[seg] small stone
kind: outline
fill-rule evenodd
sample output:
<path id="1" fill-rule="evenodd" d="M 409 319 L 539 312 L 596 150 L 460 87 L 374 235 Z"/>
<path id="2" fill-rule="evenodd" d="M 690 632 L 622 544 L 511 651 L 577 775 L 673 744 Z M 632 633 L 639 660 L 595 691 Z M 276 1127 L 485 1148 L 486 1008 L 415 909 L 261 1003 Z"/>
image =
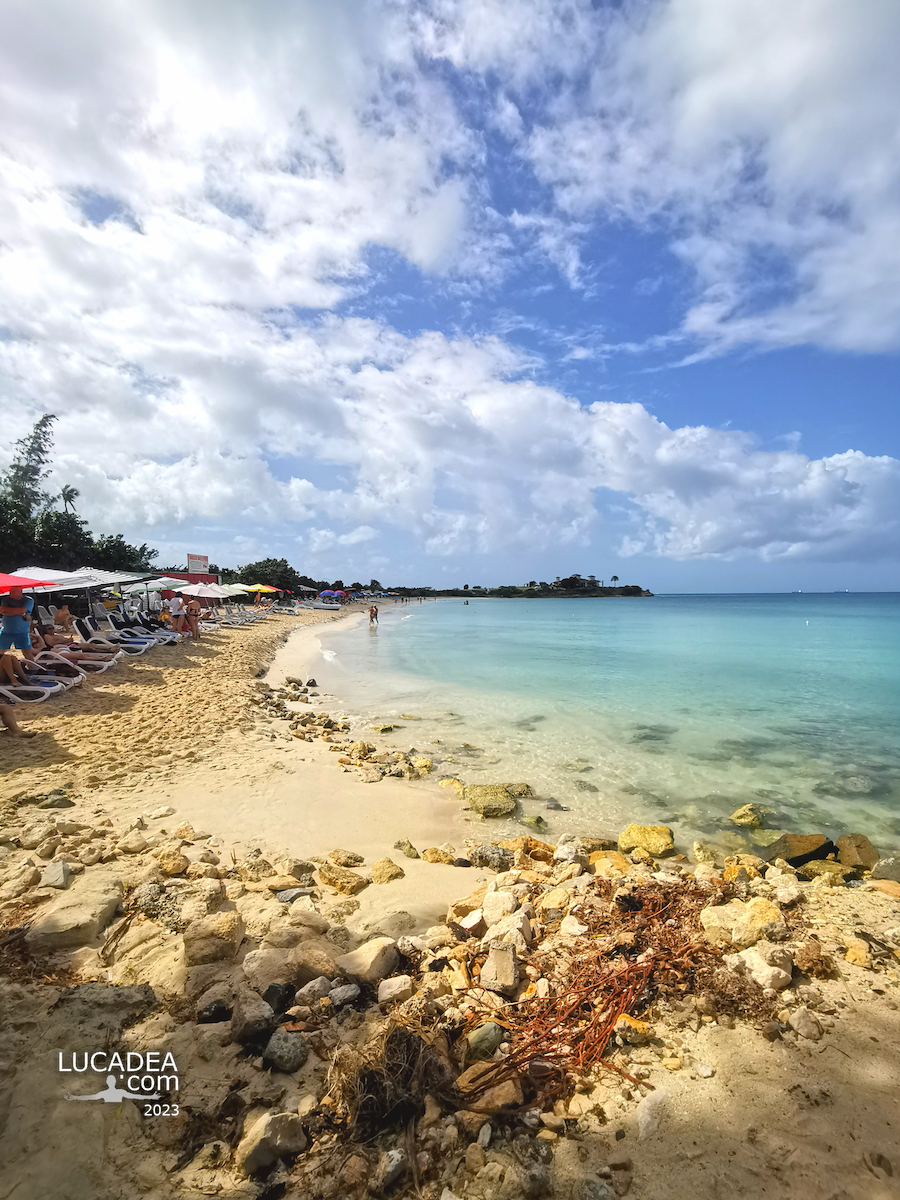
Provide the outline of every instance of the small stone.
<path id="1" fill-rule="evenodd" d="M 491 1058 L 503 1040 L 504 1034 L 504 1028 L 493 1022 L 486 1022 L 475 1027 L 467 1036 L 467 1057 L 472 1060 L 479 1060 Z"/>
<path id="2" fill-rule="evenodd" d="M 515 912 L 518 906 L 518 900 L 512 892 L 505 890 L 496 890 L 485 894 L 482 899 L 481 910 L 485 923 L 489 927 L 495 924 L 504 917 Z"/>
<path id="3" fill-rule="evenodd" d="M 406 1174 L 409 1169 L 409 1160 L 405 1149 L 401 1147 L 396 1147 L 383 1153 L 379 1160 L 373 1180 L 374 1190 L 381 1193 L 386 1192 Z"/>
<path id="4" fill-rule="evenodd" d="M 384 979 L 380 983 L 378 989 L 378 1002 L 383 1005 L 408 1000 L 414 993 L 414 986 L 412 978 L 408 975 L 399 975 Z"/>
<path id="5" fill-rule="evenodd" d="M 871 871 L 871 876 L 873 880 L 886 880 L 900 883 L 900 857 L 890 857 L 877 860 Z"/>
<path id="6" fill-rule="evenodd" d="M 578 937 L 583 935 L 588 932 L 588 926 L 580 922 L 577 918 L 572 915 L 567 915 L 560 923 L 559 932 L 564 936 Z"/>
<path id="7" fill-rule="evenodd" d="M 371 873 L 372 882 L 378 884 L 385 884 L 404 877 L 405 873 L 403 869 L 389 858 L 383 858 L 374 862 L 372 866 Z"/>
<path id="8" fill-rule="evenodd" d="M 191 966 L 234 959 L 243 938 L 244 928 L 240 914 L 234 911 L 226 911 L 212 914 L 192 921 L 184 930 L 185 964 Z"/>
<path id="9" fill-rule="evenodd" d="M 149 819 L 158 820 L 172 815 L 175 813 L 175 809 L 167 805 L 158 808 L 147 814 Z"/>
<path id="10" fill-rule="evenodd" d="M 233 1041 L 243 1044 L 260 1040 L 264 1037 L 268 1037 L 276 1021 L 276 1016 L 271 1007 L 255 992 L 244 986 L 240 986 L 237 991 L 234 1002 L 231 1020 L 231 1033 Z"/>
<path id="11" fill-rule="evenodd" d="M 817 1041 L 822 1037 L 823 1031 L 822 1027 L 815 1015 L 807 1007 L 803 1006 L 794 1011 L 790 1017 L 788 1023 L 793 1030 L 806 1039 Z"/>
<path id="12" fill-rule="evenodd" d="M 69 865 L 65 860 L 51 862 L 41 873 L 39 887 L 51 887 L 56 889 L 63 890 L 68 887 L 71 874 Z"/>
<path id="13" fill-rule="evenodd" d="M 786 935 L 786 927 L 780 909 L 769 901 L 761 897 L 755 897 L 746 903 L 735 899 L 724 905 L 710 906 L 700 912 L 700 921 L 709 940 L 715 945 L 742 949 L 753 945 L 762 937 L 777 937 Z"/>
<path id="14" fill-rule="evenodd" d="M 355 984 L 346 984 L 333 988 L 328 994 L 328 998 L 336 1009 L 354 1001 L 361 995 L 359 986 Z"/>
<path id="15" fill-rule="evenodd" d="M 387 977 L 397 967 L 399 959 L 396 942 L 389 937 L 375 937 L 364 943 L 355 950 L 336 959 L 338 970 L 346 976 L 368 982 L 377 982 Z"/>
<path id="16" fill-rule="evenodd" d="M 175 876 L 183 874 L 190 864 L 188 859 L 183 855 L 179 849 L 171 848 L 160 852 L 157 858 L 157 864 L 161 872 L 168 876 Z"/>
<path id="17" fill-rule="evenodd" d="M 846 943 L 845 961 L 852 965 L 872 969 L 872 960 L 870 948 L 867 942 L 861 938 L 851 937 L 845 939 Z"/>
<path id="18" fill-rule="evenodd" d="M 672 853 L 674 849 L 674 843 L 672 831 L 669 827 L 662 825 L 646 825 L 630 824 L 619 834 L 618 843 L 618 850 L 624 854 L 639 848 L 656 857 Z"/>
<path id="19" fill-rule="evenodd" d="M 722 852 L 716 847 L 701 841 L 695 841 L 692 845 L 692 856 L 695 862 L 705 864 L 712 866 L 719 866 L 722 862 Z"/>
<path id="20" fill-rule="evenodd" d="M 332 990 L 332 984 L 330 979 L 323 976 L 314 979 L 296 991 L 295 1002 L 299 1005 L 313 1005 L 320 999 L 329 995 Z"/>
<path id="21" fill-rule="evenodd" d="M 295 989 L 293 985 L 277 982 L 273 982 L 266 987 L 262 994 L 263 1000 L 270 1005 L 274 1012 L 278 1015 L 284 1014 L 295 1001 Z"/>
<path id="22" fill-rule="evenodd" d="M 706 1065 L 699 1065 L 696 1069 L 697 1075 L 702 1078 L 712 1078 L 715 1074 L 715 1070 L 713 1067 Z"/>
<path id="23" fill-rule="evenodd" d="M 341 849 L 335 849 L 329 852 L 328 857 L 335 865 L 346 868 L 350 868 L 362 865 L 365 858 L 357 853 Z"/>
<path id="24" fill-rule="evenodd" d="M 264 1061 L 270 1062 L 276 1069 L 288 1073 L 292 1073 L 300 1069 L 307 1061 L 309 1054 L 309 1048 L 302 1034 L 277 1028 L 267 1043 L 263 1056 Z"/>
<path id="25" fill-rule="evenodd" d="M 469 852 L 469 859 L 476 868 L 489 869 L 499 873 L 505 872 L 512 868 L 514 861 L 514 855 L 512 851 L 498 845 L 490 844 L 473 845 Z"/>
<path id="26" fill-rule="evenodd" d="M 510 996 L 514 994 L 518 981 L 518 970 L 513 946 L 495 943 L 491 944 L 488 956 L 481 970 L 480 982 L 483 987 L 500 994 Z"/>
<path id="27" fill-rule="evenodd" d="M 354 895 L 370 884 L 367 879 L 353 871 L 326 863 L 322 863 L 318 868 L 318 874 L 320 882 L 344 894 Z"/>
<path id="28" fill-rule="evenodd" d="M 455 865 L 455 859 L 453 854 L 440 848 L 434 847 L 430 847 L 423 852 L 421 857 L 426 862 L 434 864 L 440 864 L 452 866 Z"/>
<path id="29" fill-rule="evenodd" d="M 302 1120 L 296 1113 L 266 1113 L 256 1121 L 244 1135 L 235 1152 L 235 1166 L 242 1175 L 250 1176 L 285 1157 L 301 1153 L 306 1149 L 307 1139 L 302 1126 Z"/>
<path id="30" fill-rule="evenodd" d="M 402 838 L 394 844 L 394 848 L 401 851 L 407 858 L 414 859 L 418 859 L 420 856 L 418 851 L 408 838 Z"/>
<path id="31" fill-rule="evenodd" d="M 728 819 L 733 823 L 741 826 L 752 827 L 759 827 L 763 825 L 765 816 L 773 811 L 755 803 L 747 803 L 734 811 Z"/>
<path id="32" fill-rule="evenodd" d="M 148 842 L 139 829 L 133 829 L 123 838 L 117 842 L 117 849 L 125 853 L 132 854 L 136 854 L 141 853 L 148 848 Z"/>
<path id="33" fill-rule="evenodd" d="M 284 904 L 291 904 L 300 897 L 311 894 L 312 888 L 289 888 L 275 893 L 275 899 Z"/>

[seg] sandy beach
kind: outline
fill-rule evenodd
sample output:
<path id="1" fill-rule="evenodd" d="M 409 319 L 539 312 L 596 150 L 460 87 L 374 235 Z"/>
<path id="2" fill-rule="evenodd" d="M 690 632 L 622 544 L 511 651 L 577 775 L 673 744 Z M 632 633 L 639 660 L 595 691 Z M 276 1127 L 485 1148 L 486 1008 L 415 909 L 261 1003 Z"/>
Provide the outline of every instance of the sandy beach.
<path id="1" fill-rule="evenodd" d="M 695 847 L 693 864 L 653 825 L 590 840 L 539 841 L 514 821 L 483 821 L 429 770 L 411 771 L 427 747 L 409 747 L 402 765 L 409 778 L 385 775 L 398 739 L 369 783 L 384 739 L 370 729 L 344 728 L 342 700 L 306 684 L 322 660 L 317 638 L 330 613 L 308 612 L 208 634 L 200 645 L 162 648 L 22 717 L 39 736 L 27 743 L 3 736 L 0 981 L 3 1063 L 0 1105 L 1 1200 L 41 1194 L 71 1200 L 144 1195 L 156 1200 L 205 1195 L 252 1198 L 280 1193 L 311 1200 L 418 1194 L 433 1200 L 510 1200 L 546 1196 L 565 1200 L 669 1200 L 673 1179 L 702 1200 L 720 1200 L 725 1193 L 796 1200 L 888 1200 L 899 1193 L 900 1145 L 894 1114 L 900 1090 L 893 1049 L 900 1035 L 900 886 L 869 878 L 868 869 L 812 869 L 785 861 L 740 855 L 712 866 Z M 542 997 L 564 996 L 596 945 L 634 947 L 634 971 L 647 933 L 676 955 L 702 955 L 705 984 L 680 983 L 664 962 L 655 1001 L 612 1042 L 612 1066 L 581 1072 L 526 1112 L 520 1082 L 498 1084 L 482 1115 L 423 1100 L 442 1114 L 418 1125 L 416 1162 L 386 1183 L 395 1126 L 371 1144 L 342 1135 L 333 1063 L 339 1053 L 360 1054 L 395 1021 L 454 1041 L 456 1060 L 481 1029 L 515 1030 Z M 184 1071 L 178 1120 L 141 1122 L 136 1105 L 66 1104 L 54 1055 L 118 1041 L 136 1051 L 165 1045 Z M 290 998 L 301 984 L 333 989 L 289 1008 L 283 1037 L 304 1042 L 302 1063 L 273 1065 L 269 1039 L 280 979 L 290 967 Z M 753 934 L 721 933 L 702 913 L 766 912 Z M 494 955 L 519 963 L 511 985 L 485 983 Z M 494 867 L 449 864 L 481 843 Z M 63 859 L 72 869 L 58 892 L 43 873 Z M 800 972 L 813 946 L 832 966 Z M 250 1028 L 260 1004 L 268 1015 L 264 1042 Z M 557 1054 L 585 1020 L 544 1044 Z M 395 844 L 404 839 L 436 858 L 408 857 Z M 266 1123 L 272 1117 L 294 1132 L 282 1144 Z M 202 1013 L 218 1003 L 229 1015 L 206 1025 Z M 383 982 L 401 1002 L 381 1001 Z M 501 1068 L 510 1044 L 493 1051 Z"/>

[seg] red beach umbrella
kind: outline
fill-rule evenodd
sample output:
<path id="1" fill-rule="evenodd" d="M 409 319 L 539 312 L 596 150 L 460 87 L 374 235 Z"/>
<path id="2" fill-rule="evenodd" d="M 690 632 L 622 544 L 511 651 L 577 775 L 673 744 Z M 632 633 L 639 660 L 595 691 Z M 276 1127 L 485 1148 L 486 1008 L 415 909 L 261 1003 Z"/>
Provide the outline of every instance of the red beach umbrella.
<path id="1" fill-rule="evenodd" d="M 51 586 L 55 581 L 20 577 L 3 573 L 0 573 L 0 593 L 6 593 L 16 587 L 26 589 L 41 586 Z"/>

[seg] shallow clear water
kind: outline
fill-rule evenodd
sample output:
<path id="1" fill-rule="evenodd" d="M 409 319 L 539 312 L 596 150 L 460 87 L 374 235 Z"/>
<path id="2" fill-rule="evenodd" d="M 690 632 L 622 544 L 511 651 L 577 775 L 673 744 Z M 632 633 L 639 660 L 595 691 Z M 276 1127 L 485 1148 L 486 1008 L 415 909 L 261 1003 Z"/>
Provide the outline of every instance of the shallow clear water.
<path id="1" fill-rule="evenodd" d="M 728 829 L 727 814 L 750 799 L 770 805 L 772 827 L 867 832 L 881 849 L 900 843 L 900 594 L 794 594 L 581 600 L 455 600 L 411 604 L 383 612 L 380 626 L 322 631 L 324 682 L 345 698 L 347 711 L 365 721 L 409 715 L 391 740 L 433 754 L 441 774 L 458 774 L 467 781 L 527 780 L 544 799 L 525 805 L 558 829 L 608 830 L 625 820 L 663 820 L 685 836 Z M 545 808 L 549 797 L 569 808 L 565 815 Z"/>

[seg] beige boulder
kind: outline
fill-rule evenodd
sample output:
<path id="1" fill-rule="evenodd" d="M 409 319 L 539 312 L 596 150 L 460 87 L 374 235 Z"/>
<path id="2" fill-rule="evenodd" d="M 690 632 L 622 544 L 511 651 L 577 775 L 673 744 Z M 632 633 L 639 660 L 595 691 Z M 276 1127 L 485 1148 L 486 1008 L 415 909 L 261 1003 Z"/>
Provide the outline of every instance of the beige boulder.
<path id="1" fill-rule="evenodd" d="M 374 862 L 371 869 L 371 874 L 372 882 L 378 884 L 385 884 L 405 877 L 405 873 L 403 869 L 389 858 L 383 858 Z"/>
<path id="2" fill-rule="evenodd" d="M 183 874 L 188 868 L 190 863 L 186 856 L 178 849 L 174 847 L 161 850 L 157 857 L 157 864 L 161 872 L 168 876 L 175 876 Z"/>
<path id="3" fill-rule="evenodd" d="M 47 902 L 39 911 L 25 937 L 25 942 L 32 953 L 52 953 L 56 951 L 86 944 L 95 940 L 112 918 L 123 896 L 123 886 L 119 877 L 91 872 L 76 878 L 70 888 Z"/>
<path id="4" fill-rule="evenodd" d="M 354 895 L 369 885 L 369 880 L 351 870 L 328 863 L 322 863 L 318 868 L 318 874 L 320 882 L 346 895 Z"/>
<path id="5" fill-rule="evenodd" d="M 488 784 L 484 785 L 469 785 L 463 788 L 461 793 L 462 797 L 469 807 L 483 817 L 488 818 L 507 816 L 515 812 L 518 806 L 517 800 L 507 787 L 501 784 Z"/>
<path id="6" fill-rule="evenodd" d="M 780 909 L 770 901 L 759 896 L 746 902 L 735 899 L 723 905 L 709 907 L 701 911 L 700 920 L 709 941 L 718 946 L 729 948 L 744 949 L 754 945 L 762 938 L 777 940 L 786 934 L 786 926 Z"/>
<path id="7" fill-rule="evenodd" d="M 192 922 L 184 929 L 185 962 L 188 967 L 201 964 L 234 959 L 244 935 L 244 926 L 240 915 L 235 910 L 210 914 Z"/>
<path id="8" fill-rule="evenodd" d="M 674 851 L 674 843 L 672 831 L 669 827 L 662 825 L 646 825 L 630 824 L 619 834 L 618 843 L 618 848 L 624 855 L 636 849 L 643 850 L 655 857 L 667 855 Z"/>
<path id="9" fill-rule="evenodd" d="M 378 982 L 392 973 L 400 960 L 395 941 L 387 937 L 377 937 L 369 940 L 350 953 L 341 956 L 335 961 L 339 972 L 349 977 L 367 982 Z"/>

